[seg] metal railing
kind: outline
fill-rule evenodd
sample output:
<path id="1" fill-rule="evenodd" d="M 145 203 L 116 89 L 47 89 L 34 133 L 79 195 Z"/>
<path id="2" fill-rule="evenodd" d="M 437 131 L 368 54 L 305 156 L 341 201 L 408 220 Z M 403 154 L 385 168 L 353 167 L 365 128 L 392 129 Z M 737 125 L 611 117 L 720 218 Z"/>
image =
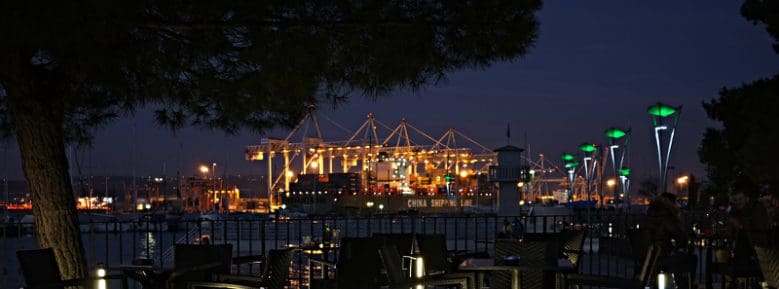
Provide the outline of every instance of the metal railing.
<path id="1" fill-rule="evenodd" d="M 303 243 L 305 239 L 321 240 L 326 227 L 338 232 L 338 237 L 367 237 L 375 233 L 395 233 L 442 234 L 446 236 L 448 249 L 487 253 L 493 255 L 495 238 L 502 233 L 504 222 L 519 222 L 524 231 L 530 233 L 547 233 L 558 232 L 564 229 L 585 230 L 584 254 L 581 266 L 582 273 L 628 277 L 633 277 L 633 258 L 627 238 L 627 230 L 639 226 L 644 216 L 607 211 L 577 211 L 570 215 L 498 217 L 493 215 L 382 215 L 360 216 L 325 216 L 275 219 L 258 216 L 247 218 L 234 218 L 227 216 L 219 220 L 100 222 L 81 224 L 84 245 L 89 265 L 104 264 L 110 267 L 129 263 L 138 258 L 152 259 L 155 265 L 168 268 L 172 266 L 172 247 L 176 244 L 198 243 L 206 239 L 215 244 L 229 243 L 233 245 L 235 256 L 263 254 L 269 250 Z M 3 225 L 0 231 L 0 260 L 3 264 L 0 288 L 19 288 L 22 282 L 15 254 L 17 250 L 37 248 L 32 224 L 13 223 Z M 710 285 L 720 277 L 711 268 L 716 242 L 694 237 L 692 250 L 698 257 L 698 269 L 695 278 L 697 283 Z M 687 225 L 695 223 L 698 216 L 690 213 L 686 221 Z M 297 270 L 295 278 L 304 279 L 305 270 Z M 299 267 L 305 262 L 298 262 Z"/>

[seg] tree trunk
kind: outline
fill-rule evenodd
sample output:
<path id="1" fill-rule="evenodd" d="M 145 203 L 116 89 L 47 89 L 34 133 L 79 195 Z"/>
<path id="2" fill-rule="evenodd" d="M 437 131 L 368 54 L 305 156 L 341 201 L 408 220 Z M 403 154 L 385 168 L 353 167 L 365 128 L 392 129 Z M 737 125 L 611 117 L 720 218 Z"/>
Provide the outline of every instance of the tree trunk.
<path id="1" fill-rule="evenodd" d="M 9 105 L 9 109 L 21 155 L 23 171 L 29 187 L 38 243 L 41 248 L 53 247 L 62 276 L 67 279 L 86 277 L 87 273 L 86 261 L 79 227 L 75 201 L 69 175 L 65 144 L 64 121 L 64 98 L 69 89 L 56 71 L 30 64 L 29 58 L 19 55 L 11 55 L 2 60 L 0 68 L 4 70 L 4 84 Z"/>

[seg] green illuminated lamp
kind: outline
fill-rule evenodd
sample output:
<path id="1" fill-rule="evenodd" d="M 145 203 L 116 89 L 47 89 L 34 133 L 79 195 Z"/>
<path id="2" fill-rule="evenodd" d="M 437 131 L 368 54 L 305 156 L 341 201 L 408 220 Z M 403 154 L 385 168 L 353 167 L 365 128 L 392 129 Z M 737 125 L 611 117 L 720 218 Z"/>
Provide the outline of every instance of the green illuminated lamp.
<path id="1" fill-rule="evenodd" d="M 561 156 L 562 160 L 566 162 L 568 162 L 574 160 L 575 156 L 572 154 L 567 153 L 563 153 Z"/>
<path id="2" fill-rule="evenodd" d="M 604 133 L 607 138 L 614 139 L 618 139 L 624 137 L 626 134 L 626 132 L 620 129 L 616 128 L 608 128 Z"/>
<path id="3" fill-rule="evenodd" d="M 631 171 L 631 169 L 629 168 L 622 168 L 620 169 L 619 170 L 619 175 L 622 176 L 626 177 L 630 175 Z"/>
<path id="4" fill-rule="evenodd" d="M 588 143 L 584 143 L 580 145 L 579 148 L 582 152 L 589 153 L 593 152 L 596 150 L 596 146 L 594 144 Z"/>
<path id="5" fill-rule="evenodd" d="M 574 168 L 578 166 L 579 166 L 580 163 L 577 161 L 569 161 L 571 162 L 566 162 L 565 165 L 566 168 Z"/>
<path id="6" fill-rule="evenodd" d="M 650 106 L 647 111 L 650 115 L 657 117 L 661 117 L 662 118 L 667 117 L 676 113 L 677 109 L 671 106 L 665 104 L 659 103 L 656 104 L 651 106 Z"/>

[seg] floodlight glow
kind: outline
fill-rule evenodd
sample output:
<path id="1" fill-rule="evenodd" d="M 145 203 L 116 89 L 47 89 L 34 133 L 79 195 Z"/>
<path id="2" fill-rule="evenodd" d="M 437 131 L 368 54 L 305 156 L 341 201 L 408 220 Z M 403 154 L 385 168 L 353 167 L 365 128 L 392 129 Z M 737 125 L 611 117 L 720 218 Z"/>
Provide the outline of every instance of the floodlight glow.
<path id="1" fill-rule="evenodd" d="M 575 156 L 573 154 L 565 153 L 561 155 L 562 160 L 567 162 L 570 161 L 574 160 Z"/>

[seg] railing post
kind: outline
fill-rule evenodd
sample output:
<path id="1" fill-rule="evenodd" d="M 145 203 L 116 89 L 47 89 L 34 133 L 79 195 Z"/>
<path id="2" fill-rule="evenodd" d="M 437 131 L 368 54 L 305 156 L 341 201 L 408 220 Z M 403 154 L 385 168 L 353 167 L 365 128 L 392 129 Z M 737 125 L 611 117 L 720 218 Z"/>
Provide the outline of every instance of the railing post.
<path id="1" fill-rule="evenodd" d="M 411 223 L 411 233 L 416 233 L 416 229 L 417 217 L 416 215 L 412 215 L 410 219 Z"/>
<path id="2" fill-rule="evenodd" d="M 703 244 L 706 251 L 705 264 L 706 271 L 705 274 L 705 288 L 708 289 L 713 289 L 713 283 L 712 264 L 713 266 L 712 257 L 712 249 L 711 242 L 705 242 L 705 239 Z"/>
<path id="3" fill-rule="evenodd" d="M 458 238 L 458 216 L 454 216 L 454 240 L 455 244 L 454 246 L 454 250 L 457 251 L 459 250 L 458 245 L 459 245 Z"/>
<path id="4" fill-rule="evenodd" d="M 266 224 L 266 220 L 260 220 L 260 226 L 259 230 L 261 242 L 260 241 L 261 249 L 261 254 L 265 254 L 266 250 L 266 242 L 267 240 L 266 235 L 266 231 L 267 227 Z"/>

